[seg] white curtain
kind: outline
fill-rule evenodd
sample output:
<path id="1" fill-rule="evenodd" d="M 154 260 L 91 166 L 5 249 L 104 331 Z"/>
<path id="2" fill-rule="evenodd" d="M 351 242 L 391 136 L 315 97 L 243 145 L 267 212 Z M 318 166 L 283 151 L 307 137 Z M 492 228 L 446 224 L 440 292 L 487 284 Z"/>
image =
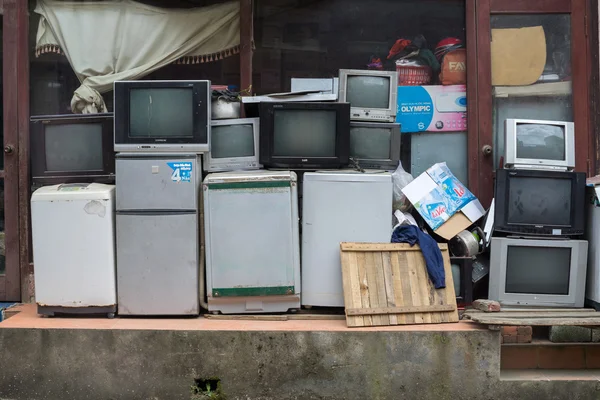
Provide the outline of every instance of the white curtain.
<path id="1" fill-rule="evenodd" d="M 100 94 L 112 90 L 114 81 L 139 79 L 153 71 L 173 62 L 184 63 L 200 63 L 216 60 L 239 52 L 239 1 L 235 0 L 225 3 L 190 9 L 166 9 L 149 6 L 130 0 L 88 1 L 84 2 L 48 0 L 38 0 L 35 12 L 41 15 L 37 32 L 36 53 L 57 52 L 65 55 L 82 84 L 75 92 L 70 105 L 74 113 L 87 113 L 106 112 L 106 107 Z"/>

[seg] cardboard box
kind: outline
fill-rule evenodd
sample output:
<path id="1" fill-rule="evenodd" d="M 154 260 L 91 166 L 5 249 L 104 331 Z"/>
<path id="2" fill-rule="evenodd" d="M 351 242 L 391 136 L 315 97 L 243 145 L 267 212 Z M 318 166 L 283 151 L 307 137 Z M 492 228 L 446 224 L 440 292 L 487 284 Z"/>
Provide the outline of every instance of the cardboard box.
<path id="1" fill-rule="evenodd" d="M 457 234 L 475 222 L 485 214 L 485 210 L 477 199 L 452 173 L 444 162 L 435 164 L 408 184 L 402 191 L 415 208 L 437 235 L 449 240 Z"/>
<path id="2" fill-rule="evenodd" d="M 402 131 L 407 133 L 429 131 L 437 132 L 462 131 L 467 131 L 467 118 L 466 114 L 467 108 L 466 85 L 451 85 L 447 86 L 438 85 L 434 86 L 399 86 L 397 99 L 398 105 L 396 121 L 402 124 Z"/>

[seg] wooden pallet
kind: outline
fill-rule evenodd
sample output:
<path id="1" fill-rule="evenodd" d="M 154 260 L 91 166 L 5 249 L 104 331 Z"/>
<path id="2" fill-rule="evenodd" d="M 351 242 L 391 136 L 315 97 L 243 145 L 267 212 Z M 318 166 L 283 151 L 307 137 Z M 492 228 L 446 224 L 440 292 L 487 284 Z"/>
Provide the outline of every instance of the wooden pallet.
<path id="1" fill-rule="evenodd" d="M 498 329 L 502 326 L 600 326 L 600 313 L 594 310 L 584 309 L 524 309 L 522 310 L 514 309 L 504 311 L 487 313 L 476 310 L 467 310 L 463 315 L 463 319 L 469 319 L 483 325 L 487 325 L 492 329 Z"/>
<path id="2" fill-rule="evenodd" d="M 429 278 L 420 247 L 400 244 L 341 243 L 341 258 L 347 327 L 387 325 L 422 324 L 449 322 L 459 322 L 448 249 L 446 244 L 440 244 L 445 267 L 446 288 L 435 290 Z"/>

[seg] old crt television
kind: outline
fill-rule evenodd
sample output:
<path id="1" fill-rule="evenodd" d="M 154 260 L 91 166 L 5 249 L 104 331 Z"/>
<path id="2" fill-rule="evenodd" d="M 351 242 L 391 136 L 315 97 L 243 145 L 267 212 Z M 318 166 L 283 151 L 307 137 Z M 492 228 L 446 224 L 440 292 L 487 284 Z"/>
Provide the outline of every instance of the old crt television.
<path id="1" fill-rule="evenodd" d="M 573 170 L 575 166 L 575 141 L 574 124 L 570 122 L 515 119 L 506 119 L 505 124 L 505 164 L 507 168 L 511 168 Z"/>
<path id="2" fill-rule="evenodd" d="M 359 163 L 357 164 L 362 168 L 385 169 L 396 169 L 400 160 L 401 132 L 400 123 L 375 123 L 350 121 L 350 157 Z"/>
<path id="3" fill-rule="evenodd" d="M 113 146 L 113 115 L 109 113 L 102 114 L 37 116 L 30 119 L 31 162 L 32 180 L 35 185 L 49 185 L 65 183 L 113 183 L 115 178 L 115 160 Z"/>
<path id="4" fill-rule="evenodd" d="M 118 152 L 172 152 L 200 153 L 209 151 L 211 103 L 210 98 L 211 93 L 210 81 L 118 81 L 114 83 L 114 115 L 115 123 L 114 150 Z"/>
<path id="5" fill-rule="evenodd" d="M 296 103 L 282 102 L 262 102 L 260 106 L 260 161 L 264 166 L 274 168 L 315 169 L 326 168 L 339 168 L 347 165 L 349 161 L 350 131 L 350 104 L 330 102 L 316 103 L 302 102 Z"/>
<path id="6" fill-rule="evenodd" d="M 583 235 L 585 227 L 585 189 L 586 177 L 584 173 L 560 171 L 524 170 L 514 170 L 500 169 L 496 171 L 495 204 L 495 231 L 517 234 L 526 234 L 540 236 L 566 236 Z"/>
<path id="7" fill-rule="evenodd" d="M 583 307 L 584 302 L 587 262 L 588 241 L 579 240 L 548 240 L 493 237 L 491 243 L 491 256 L 489 288 L 489 299 L 498 301 L 504 305 L 519 305 L 553 307 Z"/>
<path id="8" fill-rule="evenodd" d="M 258 169 L 262 167 L 259 163 L 258 157 L 259 149 L 259 118 L 244 118 L 242 119 L 235 119 L 215 120 L 211 122 L 211 148 L 209 152 L 204 154 L 204 170 L 208 172 L 231 171 L 239 170 Z"/>
<path id="9" fill-rule="evenodd" d="M 397 111 L 397 98 L 398 76 L 396 71 L 352 70 L 342 69 L 339 72 L 339 102 L 349 102 L 351 105 L 351 112 L 350 119 L 360 121 L 389 122 L 395 122 Z"/>

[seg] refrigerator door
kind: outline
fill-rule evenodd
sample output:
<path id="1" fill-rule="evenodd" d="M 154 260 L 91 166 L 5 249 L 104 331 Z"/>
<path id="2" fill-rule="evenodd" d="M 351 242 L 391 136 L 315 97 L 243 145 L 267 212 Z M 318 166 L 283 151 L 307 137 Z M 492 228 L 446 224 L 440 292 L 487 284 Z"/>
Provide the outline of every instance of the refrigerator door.
<path id="1" fill-rule="evenodd" d="M 192 155 L 177 156 L 173 155 L 165 156 L 156 155 L 143 157 L 137 156 L 117 156 L 116 163 L 116 203 L 117 211 L 136 210 L 196 210 L 198 205 L 199 189 L 201 181 L 201 173 L 200 156 Z"/>
<path id="2" fill-rule="evenodd" d="M 340 256 L 340 242 L 389 243 L 392 229 L 392 182 L 390 173 L 374 174 L 304 173 L 302 237 L 302 305 L 343 307 L 344 303 Z"/>
<path id="3" fill-rule="evenodd" d="M 160 214 L 146 213 L 142 214 L 118 214 L 116 221 L 117 245 L 117 275 L 118 311 L 120 315 L 193 315 L 199 313 L 198 289 L 198 222 L 196 213 L 182 213 Z"/>
<path id="4" fill-rule="evenodd" d="M 253 180 L 213 184 L 207 177 L 208 193 L 205 200 L 207 278 L 209 290 L 208 297 L 286 295 L 300 293 L 299 269 L 299 251 L 296 185 L 288 181 Z M 228 189 L 222 189 L 218 187 L 223 185 Z"/>

